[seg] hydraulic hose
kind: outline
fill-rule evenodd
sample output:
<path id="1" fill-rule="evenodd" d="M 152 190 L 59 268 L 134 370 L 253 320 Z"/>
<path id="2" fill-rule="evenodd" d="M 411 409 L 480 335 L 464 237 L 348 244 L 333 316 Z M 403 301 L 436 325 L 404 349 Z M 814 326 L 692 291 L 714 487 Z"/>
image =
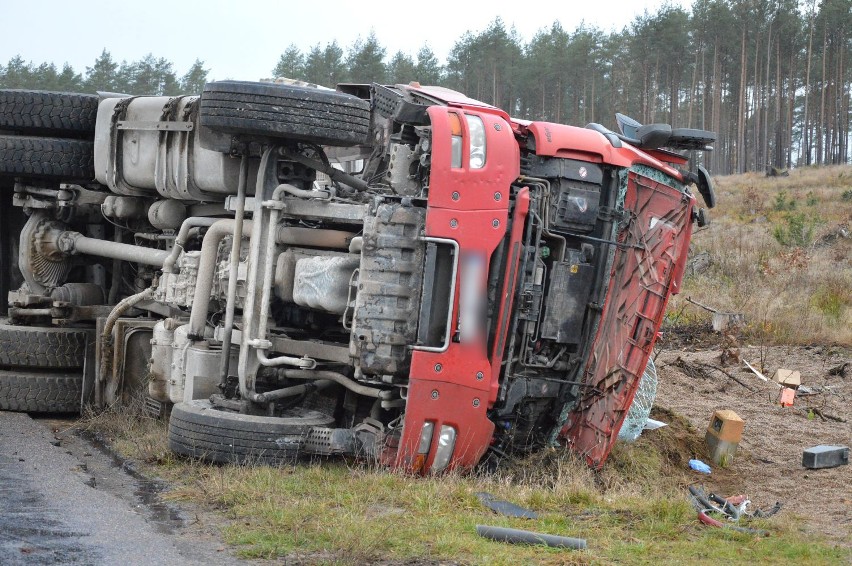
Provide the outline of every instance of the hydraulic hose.
<path id="1" fill-rule="evenodd" d="M 549 547 L 574 549 L 581 550 L 587 548 L 586 540 L 582 539 L 546 534 L 523 530 L 484 525 L 476 525 L 477 535 L 493 540 L 515 544 L 545 545 Z"/>

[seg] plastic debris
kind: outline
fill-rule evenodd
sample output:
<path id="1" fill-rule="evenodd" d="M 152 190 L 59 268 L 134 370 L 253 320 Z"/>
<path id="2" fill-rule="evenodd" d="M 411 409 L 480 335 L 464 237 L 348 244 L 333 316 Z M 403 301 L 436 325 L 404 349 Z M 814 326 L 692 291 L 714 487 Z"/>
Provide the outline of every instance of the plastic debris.
<path id="1" fill-rule="evenodd" d="M 655 430 L 664 427 L 669 425 L 664 422 L 648 418 L 646 421 L 643 430 Z"/>
<path id="2" fill-rule="evenodd" d="M 700 460 L 696 459 L 690 459 L 689 462 L 689 466 L 691 469 L 702 473 L 709 474 L 711 473 L 711 469 L 709 465 L 706 464 Z"/>
<path id="3" fill-rule="evenodd" d="M 509 502 L 495 498 L 492 494 L 485 492 L 478 492 L 476 495 L 482 504 L 494 511 L 503 515 L 517 518 L 536 519 L 540 516 L 536 512 L 519 506 Z"/>
<path id="4" fill-rule="evenodd" d="M 514 544 L 546 545 L 550 547 L 576 549 L 581 550 L 587 548 L 587 544 L 585 539 L 572 538 L 546 534 L 523 530 L 484 525 L 476 525 L 477 534 L 481 536 L 492 540 Z"/>

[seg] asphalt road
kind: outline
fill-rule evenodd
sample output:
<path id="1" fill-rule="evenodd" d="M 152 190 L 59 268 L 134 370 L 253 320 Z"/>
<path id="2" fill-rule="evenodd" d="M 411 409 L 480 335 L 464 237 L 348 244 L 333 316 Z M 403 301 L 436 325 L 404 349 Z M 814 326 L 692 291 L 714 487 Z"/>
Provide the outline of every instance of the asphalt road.
<path id="1" fill-rule="evenodd" d="M 81 438 L 67 434 L 54 434 L 50 422 L 34 420 L 25 414 L 0 411 L 0 565 L 57 564 L 86 565 L 232 564 L 244 563 L 231 556 L 212 531 L 199 528 L 197 517 L 187 518 L 185 511 L 159 501 L 157 484 L 144 479 L 126 468 L 122 463 Z"/>

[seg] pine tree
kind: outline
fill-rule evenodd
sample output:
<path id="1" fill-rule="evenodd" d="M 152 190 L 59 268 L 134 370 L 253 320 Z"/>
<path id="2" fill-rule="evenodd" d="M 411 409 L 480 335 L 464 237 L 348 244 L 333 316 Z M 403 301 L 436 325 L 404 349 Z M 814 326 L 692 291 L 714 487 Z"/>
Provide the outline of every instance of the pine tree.
<path id="1" fill-rule="evenodd" d="M 280 57 L 275 67 L 272 71 L 272 78 L 287 78 L 291 79 L 304 80 L 305 72 L 305 57 L 295 44 L 290 44 L 285 51 Z"/>

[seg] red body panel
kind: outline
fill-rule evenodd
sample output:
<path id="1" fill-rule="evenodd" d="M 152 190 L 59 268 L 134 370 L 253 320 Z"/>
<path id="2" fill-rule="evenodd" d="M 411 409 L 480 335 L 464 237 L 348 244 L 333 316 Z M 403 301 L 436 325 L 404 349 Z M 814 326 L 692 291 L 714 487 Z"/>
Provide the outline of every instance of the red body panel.
<path id="1" fill-rule="evenodd" d="M 462 168 L 451 168 L 449 113 L 459 113 L 456 109 L 432 105 L 428 110 L 433 130 L 432 169 L 426 221 L 426 236 L 458 241 L 460 258 L 452 320 L 453 334 L 458 329 L 460 282 L 471 275 L 464 270 L 466 257 L 479 256 L 487 264 L 496 247 L 506 234 L 510 187 L 519 175 L 519 149 L 509 124 L 497 114 L 468 111 L 481 117 L 486 127 L 488 157 L 483 169 L 469 169 L 467 152 L 463 151 Z M 407 407 L 396 464 L 411 470 L 415 461 L 423 422 L 434 422 L 436 432 L 444 423 L 457 428 L 456 449 L 449 467 L 469 468 L 477 463 L 490 443 L 494 426 L 485 413 L 496 396 L 495 374 L 499 374 L 500 358 L 490 358 L 485 335 L 478 340 L 467 343 L 451 340 L 446 352 L 415 351 L 412 356 Z M 484 295 L 489 272 L 485 269 L 476 274 L 482 279 L 475 283 Z M 434 458 L 437 435 L 423 470 L 428 470 Z M 467 136 L 466 122 L 462 119 L 463 135 Z"/>
<path id="2" fill-rule="evenodd" d="M 677 170 L 647 153 L 637 149 L 627 143 L 615 148 L 604 135 L 594 130 L 559 124 L 543 122 L 531 122 L 521 128 L 535 138 L 536 155 L 575 159 L 597 163 L 602 163 L 622 167 L 630 167 L 636 164 L 643 164 L 657 169 L 679 180 L 683 178 Z"/>
<path id="3" fill-rule="evenodd" d="M 678 190 L 630 172 L 624 208 L 635 216 L 618 235 L 618 241 L 635 247 L 617 249 L 613 262 L 607 298 L 589 359 L 586 363 L 580 400 L 559 433 L 559 438 L 576 452 L 583 455 L 591 467 L 599 468 L 608 456 L 632 401 L 658 332 L 670 294 L 678 291 L 685 264 L 692 226 L 691 217 L 694 199 Z"/>

